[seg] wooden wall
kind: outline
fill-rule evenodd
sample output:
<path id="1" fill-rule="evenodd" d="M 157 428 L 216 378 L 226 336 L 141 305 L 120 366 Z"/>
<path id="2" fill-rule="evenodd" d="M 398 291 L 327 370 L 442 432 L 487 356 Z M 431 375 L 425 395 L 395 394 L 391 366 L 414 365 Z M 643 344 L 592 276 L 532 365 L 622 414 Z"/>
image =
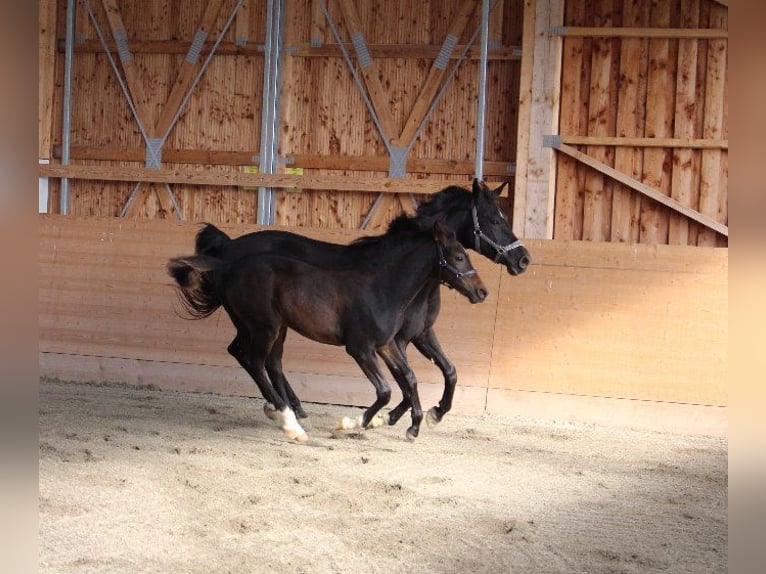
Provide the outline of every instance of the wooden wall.
<path id="1" fill-rule="evenodd" d="M 236 5 L 235 0 L 196 0 L 183 3 L 183 10 L 169 0 L 149 4 L 92 0 L 93 16 L 78 2 L 73 84 L 72 165 L 85 167 L 141 168 L 146 156 L 141 134 L 98 38 L 94 19 L 105 35 L 112 54 L 146 124 L 158 136 L 180 104 L 179 99 Z M 279 172 L 324 179 L 324 188 L 289 186 L 277 190 L 276 222 L 282 224 L 331 228 L 359 228 L 378 193 L 347 191 L 335 183 L 354 176 L 377 181 L 389 174 L 388 154 L 322 12 L 320 0 L 286 0 L 285 9 L 284 56 L 282 74 Z M 356 63 L 358 59 L 350 42 L 352 32 L 363 32 L 372 60 L 366 87 L 390 139 L 395 145 L 406 145 L 479 22 L 480 1 L 431 0 L 415 3 L 399 0 L 353 2 L 329 0 L 329 13 Z M 191 174 L 202 169 L 208 174 L 257 170 L 260 149 L 266 1 L 246 0 L 163 147 L 163 167 Z M 474 48 L 459 69 L 409 155 L 407 179 L 429 180 L 435 191 L 451 180 L 467 185 L 474 170 L 478 51 Z M 510 180 L 515 159 L 521 0 L 502 0 L 492 12 L 486 131 L 486 180 Z M 191 221 L 255 222 L 258 196 L 250 186 L 170 184 L 184 218 Z M 132 181 L 107 181 L 91 178 L 71 180 L 71 214 L 114 217 L 122 212 L 135 185 Z M 63 79 L 63 47 L 66 1 L 49 3 L 57 18 L 54 107 L 50 128 L 52 157 L 60 156 Z M 164 184 L 145 183 L 127 215 L 136 217 L 175 217 Z M 374 215 L 372 227 L 380 227 L 413 201 L 405 194 L 400 201 L 387 195 Z M 208 19 L 209 39 L 196 67 L 185 62 L 190 43 L 203 19 Z M 458 38 L 447 68 L 443 73 L 432 66 L 447 35 Z M 132 60 L 120 63 L 114 36 L 123 29 Z M 52 183 L 51 208 L 57 212 L 58 181 Z"/>
<path id="2" fill-rule="evenodd" d="M 444 305 L 436 328 L 444 347 L 458 368 L 457 413 L 508 412 L 544 398 L 563 398 L 567 409 L 558 416 L 568 418 L 574 405 L 593 400 L 604 401 L 590 416 L 609 416 L 627 405 L 697 405 L 713 411 L 729 403 L 726 386 L 728 301 L 727 296 L 728 249 L 535 240 L 528 243 L 534 261 L 525 274 L 512 278 L 491 262 L 472 252 L 472 260 L 492 293 L 485 302 L 476 306 L 444 289 Z M 190 223 L 137 219 L 67 217 L 40 215 L 40 268 L 39 319 L 42 374 L 69 379 L 119 381 L 188 390 L 255 395 L 256 388 L 225 350 L 234 332 L 223 311 L 199 322 L 179 318 L 175 292 L 164 268 L 167 258 L 191 252 L 197 226 Z M 341 348 L 319 345 L 290 333 L 283 364 L 303 400 L 362 405 L 372 403 L 373 389 Z M 409 354 L 426 404 L 433 404 L 441 393 L 442 379 L 437 369 L 411 349 Z M 356 231 L 306 229 L 313 236 L 343 243 L 358 235 Z M 251 225 L 222 226 L 234 236 L 257 228 Z"/>
<path id="3" fill-rule="evenodd" d="M 726 246 L 729 237 L 639 192 L 645 186 L 720 224 L 727 224 L 728 134 L 727 64 L 728 6 L 715 0 L 665 0 L 657 3 L 634 0 L 594 0 L 590 2 L 567 2 L 564 17 L 560 125 L 561 153 L 557 154 L 554 237 L 564 239 L 712 246 Z M 594 169 L 564 151 L 573 148 L 601 164 Z M 605 174 L 604 165 L 625 176 L 622 182 Z"/>

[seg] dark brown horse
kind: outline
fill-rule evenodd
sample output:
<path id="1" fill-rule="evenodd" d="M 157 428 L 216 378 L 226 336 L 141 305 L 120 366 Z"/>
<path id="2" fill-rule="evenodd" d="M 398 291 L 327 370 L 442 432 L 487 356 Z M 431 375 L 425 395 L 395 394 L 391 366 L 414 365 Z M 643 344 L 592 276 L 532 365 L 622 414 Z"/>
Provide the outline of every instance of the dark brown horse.
<path id="1" fill-rule="evenodd" d="M 505 266 L 510 275 L 519 275 L 525 271 L 530 261 L 530 253 L 513 233 L 505 215 L 497 206 L 496 199 L 505 185 L 492 190 L 482 181 L 474 180 L 471 192 L 459 186 L 450 186 L 433 195 L 418 206 L 416 218 L 421 225 L 428 226 L 437 218 L 445 218 L 464 247 L 472 249 L 497 263 Z M 267 230 L 251 233 L 232 239 L 214 226 L 208 225 L 198 233 L 195 253 L 217 256 L 230 263 L 246 256 L 261 253 L 277 252 L 323 266 L 331 266 L 342 260 L 345 246 L 311 239 L 301 235 L 284 231 Z M 427 420 L 430 425 L 437 424 L 451 408 L 457 379 L 456 369 L 442 349 L 433 328 L 440 309 L 440 291 L 437 283 L 431 289 L 421 291 L 409 307 L 403 324 L 395 339 L 403 356 L 410 342 L 442 371 L 444 378 L 444 390 L 440 403 L 429 410 Z M 279 360 L 275 357 L 267 366 L 271 380 L 284 391 L 283 397 L 290 405 L 299 418 L 307 417 L 300 402 L 285 377 Z M 408 395 L 403 392 L 403 399 L 387 416 L 388 424 L 395 424 L 411 405 Z"/>
<path id="2" fill-rule="evenodd" d="M 264 399 L 273 405 L 284 432 L 291 438 L 302 441 L 308 438 L 287 402 L 284 376 L 270 378 L 277 364 L 281 374 L 281 357 L 287 329 L 291 328 L 307 338 L 326 344 L 344 346 L 376 389 L 376 400 L 356 422 L 345 418 L 344 428 L 372 426 L 375 415 L 390 399 L 391 391 L 380 370 L 376 355 L 383 359 L 412 407 L 412 424 L 407 433 L 411 439 L 417 436 L 423 416 L 418 397 L 415 377 L 395 337 L 405 322 L 410 304 L 424 292 L 433 291 L 442 280 L 477 304 L 486 298 L 487 291 L 454 233 L 442 220 L 437 220 L 426 230 L 416 219 L 401 217 L 393 222 L 385 234 L 361 239 L 338 250 L 339 258 L 330 265 L 322 265 L 277 252 L 246 255 L 230 261 L 208 255 L 198 255 L 171 259 L 167 269 L 177 283 L 182 301 L 192 318 L 205 318 L 223 305 L 238 332 L 228 349 L 256 382 Z"/>

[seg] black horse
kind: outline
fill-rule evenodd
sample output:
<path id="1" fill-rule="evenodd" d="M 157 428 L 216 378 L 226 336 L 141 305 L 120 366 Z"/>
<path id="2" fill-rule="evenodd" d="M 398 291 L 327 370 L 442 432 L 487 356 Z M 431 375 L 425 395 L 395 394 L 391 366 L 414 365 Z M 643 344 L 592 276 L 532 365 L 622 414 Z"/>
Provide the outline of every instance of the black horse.
<path id="1" fill-rule="evenodd" d="M 509 274 L 518 275 L 524 272 L 530 261 L 530 253 L 513 233 L 506 217 L 497 205 L 496 198 L 506 184 L 492 190 L 482 181 L 474 180 L 471 193 L 459 186 L 449 186 L 435 194 L 418 206 L 416 217 L 420 224 L 427 226 L 437 218 L 443 217 L 456 234 L 460 243 L 505 266 Z M 311 239 L 304 236 L 284 231 L 266 230 L 247 234 L 233 239 L 212 225 L 208 225 L 197 234 L 195 250 L 196 254 L 216 256 L 230 262 L 251 254 L 277 252 L 321 265 L 332 265 L 339 260 L 345 246 Z M 437 284 L 430 291 L 422 290 L 411 304 L 396 340 L 403 355 L 410 342 L 442 371 L 444 378 L 444 391 L 439 403 L 428 411 L 427 421 L 431 427 L 438 423 L 451 408 L 457 379 L 456 369 L 444 353 L 433 329 L 440 309 L 440 291 Z M 284 397 L 300 419 L 307 416 L 294 392 L 284 376 L 280 361 L 274 360 L 269 367 L 269 376 L 285 391 Z M 403 399 L 387 416 L 388 424 L 395 424 L 411 405 L 407 396 L 403 394 Z"/>
<path id="2" fill-rule="evenodd" d="M 273 405 L 282 428 L 289 437 L 303 442 L 307 437 L 286 400 L 286 381 L 281 371 L 281 357 L 287 329 L 291 328 L 310 339 L 327 344 L 344 346 L 375 387 L 377 398 L 358 421 L 344 419 L 343 428 L 369 427 L 377 413 L 390 399 L 390 389 L 379 368 L 376 354 L 382 358 L 412 406 L 412 424 L 407 433 L 411 439 L 417 436 L 423 415 L 418 398 L 415 378 L 395 337 L 405 320 L 411 303 L 421 292 L 436 289 L 442 280 L 477 304 L 487 297 L 486 289 L 452 230 L 439 218 L 425 231 L 421 221 L 403 216 L 393 222 L 385 234 L 361 239 L 338 250 L 338 259 L 331 265 L 322 265 L 278 252 L 250 254 L 229 261 L 209 255 L 199 255 L 170 259 L 167 269 L 178 285 L 181 299 L 192 318 L 205 318 L 223 305 L 238 332 L 228 349 L 256 382 L 264 398 Z"/>

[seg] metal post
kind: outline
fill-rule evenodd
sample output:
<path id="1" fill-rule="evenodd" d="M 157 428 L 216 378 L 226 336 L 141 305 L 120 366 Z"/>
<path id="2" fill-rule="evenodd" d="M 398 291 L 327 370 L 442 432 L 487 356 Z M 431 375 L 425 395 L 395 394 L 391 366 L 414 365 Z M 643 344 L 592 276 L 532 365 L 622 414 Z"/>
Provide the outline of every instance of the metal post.
<path id="1" fill-rule="evenodd" d="M 276 172 L 277 163 L 279 115 L 280 67 L 282 47 L 283 11 L 283 0 L 268 0 L 267 7 L 267 15 L 266 36 L 264 50 L 264 58 L 263 105 L 261 123 L 260 173 L 272 174 Z M 272 225 L 275 219 L 274 207 L 275 203 L 274 192 L 272 188 L 261 186 L 258 192 L 258 204 L 257 223 L 261 225 Z"/>
<path id="2" fill-rule="evenodd" d="M 490 0 L 482 0 L 482 7 L 481 34 L 481 46 L 479 72 L 479 85 L 476 146 L 475 177 L 483 180 L 484 142 L 486 100 L 486 84 L 488 53 L 488 47 Z"/>
<path id="3" fill-rule="evenodd" d="M 64 83 L 62 129 L 62 165 L 69 165 L 70 159 L 71 102 L 72 78 L 74 47 L 75 11 L 76 0 L 68 0 L 67 4 L 66 23 L 65 55 Z M 69 194 L 69 178 L 61 178 L 60 212 L 63 216 L 68 214 Z"/>

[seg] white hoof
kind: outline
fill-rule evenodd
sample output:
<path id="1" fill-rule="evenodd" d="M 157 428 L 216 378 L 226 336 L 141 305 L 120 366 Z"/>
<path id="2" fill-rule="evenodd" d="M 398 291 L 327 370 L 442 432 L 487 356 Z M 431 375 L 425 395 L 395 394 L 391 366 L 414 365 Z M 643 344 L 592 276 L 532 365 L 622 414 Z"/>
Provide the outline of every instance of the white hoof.
<path id="1" fill-rule="evenodd" d="M 427 413 L 426 417 L 426 421 L 429 428 L 434 428 L 440 421 L 436 416 L 436 407 L 432 407 Z"/>
<path id="2" fill-rule="evenodd" d="M 285 407 L 281 412 L 277 412 L 277 419 L 281 421 L 281 428 L 287 437 L 298 442 L 306 442 L 308 439 L 308 435 L 298 422 L 293 411 L 289 407 Z"/>
<path id="3" fill-rule="evenodd" d="M 336 430 L 350 430 L 357 429 L 361 428 L 362 424 L 362 414 L 360 416 L 353 418 L 345 416 L 340 420 L 336 426 Z"/>
<path id="4" fill-rule="evenodd" d="M 277 422 L 280 420 L 278 413 L 276 409 L 272 404 L 267 402 L 264 405 L 263 409 L 266 416 L 270 419 Z"/>

